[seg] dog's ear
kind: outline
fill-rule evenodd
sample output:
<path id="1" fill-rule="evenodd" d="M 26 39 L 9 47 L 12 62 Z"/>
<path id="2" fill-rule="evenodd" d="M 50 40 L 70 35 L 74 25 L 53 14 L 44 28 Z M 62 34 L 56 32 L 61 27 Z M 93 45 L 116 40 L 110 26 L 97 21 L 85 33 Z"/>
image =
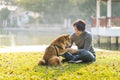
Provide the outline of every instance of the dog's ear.
<path id="1" fill-rule="evenodd" d="M 69 33 L 68 35 L 67 33 L 65 36 L 65 39 L 69 39 L 70 37 Z"/>
<path id="2" fill-rule="evenodd" d="M 65 34 L 61 36 L 60 36 L 58 40 L 59 42 L 63 42 L 71 37 L 70 36 L 69 34 Z"/>
<path id="3" fill-rule="evenodd" d="M 66 37 L 69 37 L 71 35 L 69 34 L 65 34 Z"/>

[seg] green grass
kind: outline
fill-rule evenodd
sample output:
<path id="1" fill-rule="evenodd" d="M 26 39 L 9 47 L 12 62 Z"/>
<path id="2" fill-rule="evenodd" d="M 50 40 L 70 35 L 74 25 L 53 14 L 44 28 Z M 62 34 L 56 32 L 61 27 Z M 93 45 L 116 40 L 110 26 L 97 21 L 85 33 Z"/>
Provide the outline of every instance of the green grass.
<path id="1" fill-rule="evenodd" d="M 120 80 L 120 52 L 114 51 L 110 51 L 112 52 L 96 52 L 97 58 L 96 62 L 92 63 L 86 63 L 88 64 L 83 63 L 79 64 L 71 64 L 65 63 L 61 66 L 55 67 L 37 66 L 38 61 L 40 60 L 43 54 L 41 51 L 41 53 L 37 52 L 39 53 L 30 52 L 32 53 L 12 53 L 0 54 L 0 80 Z"/>

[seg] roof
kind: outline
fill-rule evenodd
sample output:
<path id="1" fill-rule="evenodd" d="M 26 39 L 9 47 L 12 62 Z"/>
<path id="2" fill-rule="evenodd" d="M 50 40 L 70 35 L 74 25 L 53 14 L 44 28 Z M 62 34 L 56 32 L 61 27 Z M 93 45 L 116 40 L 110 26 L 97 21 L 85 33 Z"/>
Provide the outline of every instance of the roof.
<path id="1" fill-rule="evenodd" d="M 110 0 L 113 2 L 120 2 L 120 0 Z M 106 0 L 101 0 L 104 1 L 108 1 Z"/>

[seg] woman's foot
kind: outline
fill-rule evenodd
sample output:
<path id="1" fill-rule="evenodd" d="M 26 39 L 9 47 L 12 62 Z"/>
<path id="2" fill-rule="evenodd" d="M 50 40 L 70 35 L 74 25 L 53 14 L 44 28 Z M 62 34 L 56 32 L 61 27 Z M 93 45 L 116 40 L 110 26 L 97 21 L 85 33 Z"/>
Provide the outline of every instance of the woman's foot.
<path id="1" fill-rule="evenodd" d="M 82 60 L 76 60 L 78 61 L 73 60 L 69 60 L 71 61 L 68 61 L 68 63 L 77 63 L 77 64 L 82 62 Z"/>

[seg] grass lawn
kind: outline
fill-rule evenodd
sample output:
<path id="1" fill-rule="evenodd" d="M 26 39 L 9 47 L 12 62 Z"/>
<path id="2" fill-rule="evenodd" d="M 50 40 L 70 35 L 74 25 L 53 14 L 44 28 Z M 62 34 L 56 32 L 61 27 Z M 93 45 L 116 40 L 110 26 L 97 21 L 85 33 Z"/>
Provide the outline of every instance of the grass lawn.
<path id="1" fill-rule="evenodd" d="M 0 56 L 0 80 L 120 80 L 120 52 L 114 51 L 106 52 L 102 52 L 96 52 L 97 58 L 96 62 L 92 63 L 86 63 L 88 64 L 83 63 L 79 64 L 71 64 L 65 63 L 61 66 L 55 67 L 37 66 L 38 61 L 42 58 L 43 52 L 33 53 L 35 52 L 27 53 L 5 53 L 7 54 L 1 53 Z"/>

